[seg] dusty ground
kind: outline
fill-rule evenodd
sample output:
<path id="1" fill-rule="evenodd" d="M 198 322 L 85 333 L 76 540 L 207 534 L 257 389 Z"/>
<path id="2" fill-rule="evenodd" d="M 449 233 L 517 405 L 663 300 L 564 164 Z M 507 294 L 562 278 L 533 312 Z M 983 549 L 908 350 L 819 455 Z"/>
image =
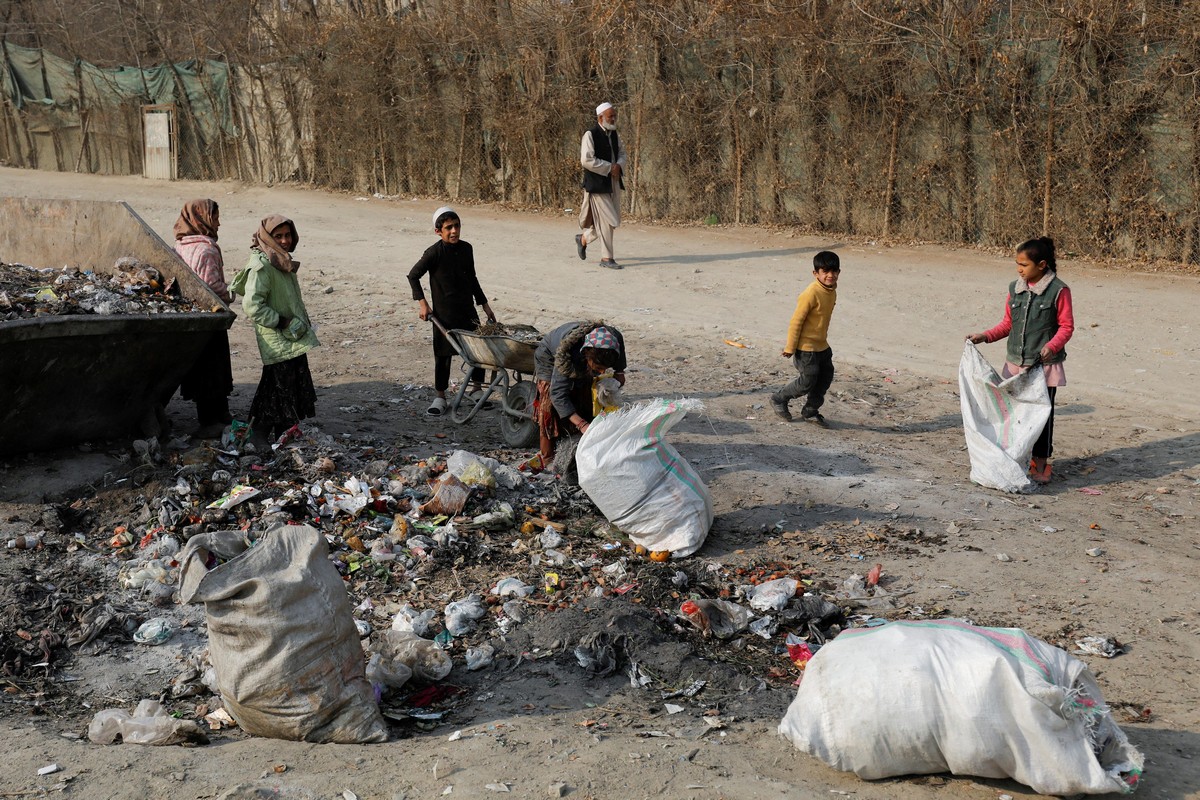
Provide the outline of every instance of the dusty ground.
<path id="1" fill-rule="evenodd" d="M 1056 642 L 1087 634 L 1114 636 L 1131 649 L 1112 661 L 1087 656 L 1111 704 L 1152 711 L 1150 721 L 1123 727 L 1148 758 L 1143 797 L 1200 797 L 1200 686 L 1197 682 L 1197 518 L 1200 380 L 1193 317 L 1200 290 L 1194 277 L 1121 271 L 1065 260 L 1059 273 L 1074 289 L 1078 327 L 1059 399 L 1055 482 L 1033 496 L 1007 496 L 969 484 L 955 379 L 964 334 L 995 324 L 1013 269 L 1009 258 L 933 247 L 887 248 L 749 229 L 664 229 L 632 222 L 618 232 L 619 273 L 575 259 L 573 213 L 538 215 L 469 207 L 460 209 L 483 284 L 500 319 L 547 328 L 582 315 L 604 317 L 626 332 L 632 398 L 686 394 L 704 399 L 708 414 L 688 419 L 671 439 L 713 490 L 718 518 L 698 559 L 732 565 L 755 558 L 808 561 L 836 579 L 864 568 L 847 557 L 815 554 L 779 531 L 860 540 L 864 530 L 920 530 L 938 535 L 926 546 L 889 549 L 881 561 L 910 604 L 987 624 L 1020 627 Z M 720 735 L 697 736 L 703 701 L 672 717 L 621 677 L 587 681 L 564 661 L 548 660 L 483 675 L 471 705 L 446 724 L 381 746 L 318 746 L 230 736 L 200 749 L 95 746 L 62 737 L 83 732 L 90 709 L 35 715 L 15 699 L 0 705 L 1 796 L 32 795 L 64 775 L 36 776 L 38 767 L 57 762 L 72 779 L 65 792 L 84 797 L 335 797 L 390 798 L 495 796 L 485 785 L 505 782 L 517 797 L 542 797 L 559 780 L 577 797 L 740 797 L 985 798 L 1034 796 L 1016 783 L 945 777 L 865 783 L 797 753 L 773 732 L 792 692 L 784 681 L 721 702 L 733 721 Z M 221 242 L 231 274 L 242 264 L 253 224 L 275 210 L 295 218 L 300 234 L 301 281 L 324 345 L 310 356 L 319 391 L 319 423 L 329 434 L 379 439 L 417 457 L 460 445 L 479 452 L 500 446 L 494 415 L 462 428 L 422 416 L 432 371 L 426 327 L 418 323 L 404 274 L 427 244 L 433 201 L 380 200 L 293 189 L 93 177 L 0 169 L 0 192 L 17 195 L 126 200 L 166 239 L 182 199 L 213 196 L 222 208 Z M 833 429 L 781 423 L 765 408 L 766 388 L 790 380 L 791 366 L 777 355 L 796 294 L 808 282 L 811 253 L 827 247 L 842 254 L 843 270 L 831 337 L 838 372 L 825 413 Z M 30 514 L 40 500 L 109 492 L 123 466 L 110 450 L 7 459 L 0 473 L 4 519 Z M 156 651 L 118 649 L 95 661 L 80 655 L 68 670 L 87 679 L 78 697 L 96 707 L 162 686 L 172 658 L 198 641 L 186 635 Z M 248 409 L 259 369 L 252 332 L 241 318 L 234 326 L 235 412 Z M 178 426 L 190 425 L 191 408 L 176 399 L 170 411 Z M 0 550 L 10 569 L 28 555 Z M 984 350 L 999 361 L 1001 344 Z"/>

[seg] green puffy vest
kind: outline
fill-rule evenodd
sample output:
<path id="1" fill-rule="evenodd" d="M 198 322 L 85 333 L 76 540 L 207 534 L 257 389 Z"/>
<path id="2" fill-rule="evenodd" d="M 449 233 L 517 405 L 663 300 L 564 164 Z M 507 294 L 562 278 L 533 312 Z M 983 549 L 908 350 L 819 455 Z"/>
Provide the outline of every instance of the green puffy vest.
<path id="1" fill-rule="evenodd" d="M 1067 286 L 1055 276 L 1040 296 L 1027 289 L 1018 293 L 1016 280 L 1009 287 L 1012 328 L 1007 341 L 1007 361 L 1020 366 L 1028 366 L 1036 363 L 1041 350 L 1053 337 L 1058 329 L 1056 304 L 1059 294 Z M 1066 359 L 1066 348 L 1041 363 L 1057 363 Z"/>

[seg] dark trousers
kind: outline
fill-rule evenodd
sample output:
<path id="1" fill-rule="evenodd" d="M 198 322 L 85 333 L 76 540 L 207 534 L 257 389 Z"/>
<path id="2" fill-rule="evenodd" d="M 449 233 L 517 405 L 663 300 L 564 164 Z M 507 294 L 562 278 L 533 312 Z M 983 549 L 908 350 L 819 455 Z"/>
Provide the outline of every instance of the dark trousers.
<path id="1" fill-rule="evenodd" d="M 1055 403 L 1056 387 L 1048 387 L 1048 392 L 1051 408 L 1049 417 L 1039 437 L 1034 445 L 1033 452 L 1033 456 L 1037 458 L 1048 458 L 1052 455 L 1053 447 L 1054 407 Z"/>
<path id="2" fill-rule="evenodd" d="M 776 402 L 786 403 L 803 396 L 807 396 L 801 412 L 801 417 L 810 417 L 816 415 L 824 402 L 826 393 L 830 387 L 834 376 L 831 347 L 819 352 L 797 351 L 792 357 L 799 376 L 772 396 Z"/>
<path id="3" fill-rule="evenodd" d="M 452 356 L 435 356 L 435 383 L 434 387 L 436 391 L 443 392 L 449 387 L 450 380 Z M 481 368 L 476 368 L 470 372 L 469 381 L 477 383 L 482 383 L 485 378 L 485 371 Z"/>

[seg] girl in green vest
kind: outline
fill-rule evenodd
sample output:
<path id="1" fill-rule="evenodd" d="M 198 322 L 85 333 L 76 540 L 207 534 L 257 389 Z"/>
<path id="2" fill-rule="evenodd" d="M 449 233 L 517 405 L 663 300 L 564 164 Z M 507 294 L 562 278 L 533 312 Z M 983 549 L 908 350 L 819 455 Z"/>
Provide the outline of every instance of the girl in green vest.
<path id="1" fill-rule="evenodd" d="M 1006 378 L 1040 364 L 1045 374 L 1051 408 L 1050 416 L 1034 447 L 1028 477 L 1040 484 L 1049 483 L 1051 478 L 1049 459 L 1053 450 L 1054 402 L 1057 388 L 1066 384 L 1064 363 L 1066 356 L 1065 345 L 1074 332 L 1073 308 L 1070 288 L 1057 277 L 1054 241 L 1046 236 L 1021 243 L 1016 252 L 1017 279 L 1010 285 L 1002 322 L 987 331 L 970 335 L 966 338 L 973 343 L 990 343 L 1008 337 L 1006 359 L 1001 377 Z"/>

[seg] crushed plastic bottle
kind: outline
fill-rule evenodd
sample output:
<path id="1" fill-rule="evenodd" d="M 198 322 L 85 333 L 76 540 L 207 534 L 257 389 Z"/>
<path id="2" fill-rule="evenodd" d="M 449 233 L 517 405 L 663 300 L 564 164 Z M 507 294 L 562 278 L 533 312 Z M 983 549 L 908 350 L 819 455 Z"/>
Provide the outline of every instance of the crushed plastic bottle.
<path id="1" fill-rule="evenodd" d="M 208 743 L 208 737 L 195 721 L 172 718 L 157 700 L 143 699 L 137 706 L 132 715 L 122 709 L 108 709 L 98 712 L 88 726 L 88 737 L 94 744 L 112 745 L 119 736 L 126 744 L 159 745 L 168 745 L 188 743 Z"/>

